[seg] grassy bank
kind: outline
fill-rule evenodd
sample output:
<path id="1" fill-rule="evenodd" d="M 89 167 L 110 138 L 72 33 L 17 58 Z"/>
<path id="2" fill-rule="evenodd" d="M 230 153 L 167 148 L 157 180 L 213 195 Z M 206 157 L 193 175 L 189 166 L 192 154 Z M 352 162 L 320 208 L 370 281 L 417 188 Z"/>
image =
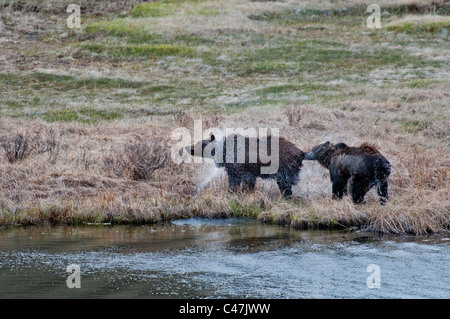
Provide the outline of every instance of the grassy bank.
<path id="1" fill-rule="evenodd" d="M 339 228 L 356 227 L 370 231 L 419 234 L 445 232 L 450 229 L 449 163 L 450 120 L 448 87 L 449 9 L 445 2 L 382 1 L 381 29 L 367 29 L 366 3 L 347 0 L 318 3 L 311 1 L 211 1 L 118 2 L 87 1 L 82 3 L 82 30 L 67 30 L 64 3 L 58 0 L 43 0 L 32 5 L 0 0 L 3 10 L 0 14 L 0 84 L 0 225 L 24 225 L 50 222 L 71 224 L 90 223 L 133 224 L 152 223 L 195 216 L 218 217 L 242 216 L 302 228 Z M 304 151 L 325 140 L 355 145 L 365 142 L 374 143 L 392 164 L 389 204 L 378 205 L 373 189 L 362 205 L 354 205 L 348 198 L 333 202 L 328 172 L 313 162 L 305 162 L 292 200 L 282 199 L 275 183 L 258 180 L 256 193 L 234 194 L 227 191 L 227 180 L 223 172 L 206 163 L 174 164 L 170 158 L 172 130 L 183 125 L 192 131 L 194 119 L 203 118 L 203 127 L 278 127 L 282 135 Z"/>

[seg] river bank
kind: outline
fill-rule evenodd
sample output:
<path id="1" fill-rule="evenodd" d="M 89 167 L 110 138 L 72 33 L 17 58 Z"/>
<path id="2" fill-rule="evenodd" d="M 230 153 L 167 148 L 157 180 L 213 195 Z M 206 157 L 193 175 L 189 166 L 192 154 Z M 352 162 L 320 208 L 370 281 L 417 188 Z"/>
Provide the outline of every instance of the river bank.
<path id="1" fill-rule="evenodd" d="M 45 0 L 36 5 L 23 6 L 20 1 L 1 1 L 3 9 L 0 14 L 0 107 L 0 226 L 54 223 L 69 225 L 91 223 L 134 224 L 156 223 L 191 217 L 249 217 L 267 223 L 290 225 L 302 229 L 353 227 L 369 231 L 400 234 L 424 234 L 448 232 L 450 228 L 450 181 L 449 144 L 450 132 L 448 58 L 448 5 L 379 1 L 383 11 L 381 29 L 369 29 L 366 23 L 368 2 L 345 0 L 345 11 L 340 2 L 215 1 L 118 2 L 110 6 L 101 1 L 88 1 L 82 11 L 82 29 L 67 29 L 67 13 L 58 9 L 66 5 L 60 0 Z M 225 173 L 204 162 L 175 164 L 170 156 L 174 142 L 170 137 L 177 128 L 185 128 L 193 135 L 194 120 L 202 118 L 203 128 L 277 128 L 282 136 L 304 151 L 324 141 L 341 142 L 354 146 L 367 142 L 374 144 L 393 165 L 389 181 L 389 202 L 384 207 L 378 204 L 374 190 L 370 191 L 362 205 L 355 205 L 347 199 L 332 201 L 329 173 L 316 163 L 305 161 L 291 200 L 282 199 L 275 183 L 258 180 L 254 194 L 229 193 Z"/>

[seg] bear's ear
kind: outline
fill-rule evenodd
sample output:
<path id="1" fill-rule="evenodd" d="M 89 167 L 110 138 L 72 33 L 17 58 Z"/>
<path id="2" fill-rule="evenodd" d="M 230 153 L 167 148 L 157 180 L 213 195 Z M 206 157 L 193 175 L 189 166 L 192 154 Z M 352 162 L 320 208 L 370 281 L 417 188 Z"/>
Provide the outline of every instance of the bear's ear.
<path id="1" fill-rule="evenodd" d="M 211 143 L 212 142 L 216 139 L 215 138 L 214 134 L 211 134 L 210 139 Z"/>
<path id="2" fill-rule="evenodd" d="M 324 146 L 327 147 L 329 147 L 331 143 L 328 141 L 326 142 L 325 142 Z"/>

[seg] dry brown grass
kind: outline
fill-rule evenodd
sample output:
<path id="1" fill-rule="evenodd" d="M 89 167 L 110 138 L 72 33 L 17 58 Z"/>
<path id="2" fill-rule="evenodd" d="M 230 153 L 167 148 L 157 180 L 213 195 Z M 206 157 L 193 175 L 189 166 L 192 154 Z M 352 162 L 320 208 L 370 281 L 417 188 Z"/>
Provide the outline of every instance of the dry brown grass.
<path id="1" fill-rule="evenodd" d="M 24 123 L 18 120 L 2 119 L 0 136 L 3 141 L 11 141 L 26 136 L 33 148 L 29 155 L 11 163 L 5 154 L 0 161 L 1 217 L 1 224 L 31 224 L 45 222 L 81 223 L 88 222 L 139 223 L 156 222 L 192 216 L 215 217 L 245 216 L 259 219 L 264 222 L 287 224 L 301 228 L 338 228 L 355 226 L 366 230 L 393 233 L 425 234 L 445 231 L 450 225 L 449 164 L 445 149 L 429 152 L 411 142 L 406 147 L 395 144 L 396 136 L 386 137 L 380 149 L 393 163 L 393 172 L 390 179 L 390 200 L 386 206 L 380 206 L 373 191 L 369 192 L 363 205 L 355 205 L 347 198 L 341 201 L 331 200 L 328 173 L 314 162 L 305 162 L 299 185 L 294 188 L 295 200 L 289 201 L 282 198 L 275 184 L 258 180 L 256 192 L 245 194 L 228 192 L 225 173 L 209 164 L 173 164 L 167 154 L 171 143 L 169 139 L 175 119 L 167 117 L 165 121 L 156 123 L 149 121 L 135 123 L 113 122 L 90 126 L 74 123 L 51 124 L 39 121 L 27 122 L 27 128 L 16 132 L 7 128 L 22 127 Z M 321 139 L 341 135 L 337 130 L 333 132 L 302 127 L 301 123 L 309 119 L 334 118 L 334 113 L 326 109 L 309 112 L 304 105 L 300 124 L 292 127 L 285 110 L 281 108 L 275 120 L 288 136 L 302 148 L 307 149 Z M 226 117 L 223 126 L 249 119 L 240 115 Z M 297 136 L 299 132 L 307 136 L 306 131 L 316 138 L 306 139 Z M 327 121 L 321 121 L 327 130 L 333 125 Z"/>
<path id="2" fill-rule="evenodd" d="M 175 165 L 167 154 L 171 145 L 170 134 L 177 124 L 188 124 L 200 115 L 191 113 L 173 117 L 162 117 L 157 120 L 104 122 L 96 125 L 86 125 L 78 123 L 47 123 L 37 120 L 0 119 L 0 139 L 2 143 L 2 155 L 0 159 L 0 223 L 4 225 L 50 222 L 76 223 L 97 222 L 122 223 L 150 223 L 193 216 L 212 218 L 236 216 L 256 218 L 264 222 L 292 225 L 299 228 L 340 228 L 353 226 L 370 231 L 403 234 L 422 234 L 448 231 L 450 224 L 450 189 L 448 149 L 448 137 L 437 137 L 424 131 L 413 133 L 392 124 L 385 118 L 360 121 L 369 110 L 368 102 L 355 101 L 340 109 L 329 109 L 292 102 L 288 107 L 273 111 L 270 120 L 263 113 L 221 116 L 221 120 L 207 119 L 219 127 L 248 127 L 251 122 L 256 126 L 279 127 L 283 135 L 305 151 L 324 140 L 341 141 L 356 145 L 366 141 L 375 142 L 392 164 L 392 173 L 390 177 L 390 199 L 387 205 L 379 206 L 374 190 L 367 194 L 364 204 L 355 206 L 347 197 L 341 201 L 331 200 L 331 185 L 327 171 L 314 162 L 305 161 L 298 185 L 294 187 L 294 200 L 286 201 L 281 196 L 275 183 L 258 180 L 256 192 L 247 194 L 231 193 L 227 190 L 227 179 L 224 172 L 207 163 Z M 372 103 L 370 110 L 377 113 L 390 105 Z"/>
<path id="3" fill-rule="evenodd" d="M 414 37 L 392 34 L 383 29 L 376 33 L 364 28 L 365 17 L 359 17 L 345 28 L 322 15 L 314 23 L 277 20 L 252 20 L 248 16 L 276 13 L 297 17 L 297 9 L 339 10 L 373 2 L 351 0 L 319 2 L 315 1 L 205 1 L 193 12 L 184 2 L 174 14 L 154 19 L 123 18 L 133 26 L 132 31 L 142 30 L 156 36 L 179 36 L 192 43 L 198 55 L 194 58 L 160 57 L 156 60 L 108 58 L 81 50 L 78 46 L 92 35 L 62 37 L 66 15 L 55 15 L 68 5 L 60 0 L 47 0 L 20 8 L 22 1 L 4 0 L 0 16 L 1 64 L 2 73 L 21 76 L 2 93 L 0 127 L 0 225 L 34 224 L 49 222 L 75 223 L 98 222 L 125 223 L 149 223 L 193 216 L 214 217 L 241 216 L 302 228 L 338 228 L 355 226 L 369 231 L 420 234 L 450 231 L 450 187 L 449 170 L 450 136 L 448 71 L 432 65 L 437 61 L 448 61 L 445 38 L 430 38 L 428 34 L 414 43 Z M 255 193 L 229 193 L 225 173 L 209 163 L 174 165 L 169 156 L 172 129 L 182 126 L 193 131 L 193 121 L 200 118 L 202 100 L 209 105 L 210 114 L 202 116 L 203 129 L 210 127 L 278 127 L 281 135 L 305 151 L 326 140 L 356 145 L 366 142 L 374 143 L 392 164 L 389 203 L 379 206 L 374 190 L 368 193 L 363 205 L 354 205 L 347 197 L 340 201 L 331 200 L 331 185 L 328 172 L 315 162 L 305 161 L 299 184 L 294 187 L 294 200 L 282 199 L 276 183 L 258 180 Z M 331 59 L 321 59 L 322 69 L 301 71 L 278 69 L 278 55 L 261 66 L 268 70 L 239 75 L 247 66 L 240 60 L 253 51 L 291 47 L 303 38 L 307 39 L 305 63 L 314 62 L 317 54 L 329 51 Z M 102 112 L 118 107 L 123 117 L 119 120 L 100 120 L 94 124 L 71 122 L 47 122 L 34 118 L 65 107 L 77 110 L 87 105 Z M 111 78 L 139 82 L 147 89 L 161 88 L 158 92 L 146 95 L 137 87 L 122 88 L 113 83 L 102 91 L 80 89 L 76 92 L 65 79 L 36 82 L 36 72 L 72 76 L 76 79 Z M 386 49 L 388 62 L 376 56 L 372 62 L 381 64 L 361 74 L 347 74 L 338 62 L 360 50 L 369 53 L 368 47 L 375 49 L 386 47 L 400 50 L 407 63 Z M 81 2 L 85 27 L 91 18 L 96 22 L 130 10 L 138 1 L 92 1 Z M 419 19 L 406 15 L 430 12 L 439 1 L 421 1 L 401 0 L 394 3 L 408 5 L 401 19 L 383 15 L 383 22 L 396 24 L 411 20 L 436 21 L 443 18 L 423 16 Z M 99 44 L 125 40 L 126 33 L 114 38 L 99 35 Z M 286 56 L 286 65 L 291 65 L 295 50 L 278 51 Z M 364 56 L 356 55 L 355 59 L 344 60 L 350 67 Z M 377 2 L 383 8 L 395 5 L 392 1 Z M 310 44 L 319 44 L 318 50 L 310 50 Z M 214 60 L 214 51 L 220 51 L 220 56 Z M 198 45 L 197 38 L 209 41 Z M 158 99 L 168 104 L 155 105 Z M 210 47 L 210 39 L 218 43 Z M 414 61 L 417 56 L 425 61 Z"/>

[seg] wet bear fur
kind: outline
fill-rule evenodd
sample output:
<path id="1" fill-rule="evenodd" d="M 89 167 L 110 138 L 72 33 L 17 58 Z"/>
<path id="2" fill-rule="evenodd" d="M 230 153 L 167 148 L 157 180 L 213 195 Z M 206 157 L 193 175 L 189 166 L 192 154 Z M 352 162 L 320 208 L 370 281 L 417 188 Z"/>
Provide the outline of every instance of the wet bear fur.
<path id="1" fill-rule="evenodd" d="M 343 143 L 333 144 L 327 142 L 316 146 L 309 152 L 305 154 L 305 160 L 317 160 L 321 165 L 329 170 L 330 176 L 332 183 L 332 190 L 333 198 L 341 199 L 347 192 L 347 184 L 354 203 L 361 203 L 366 193 L 375 185 L 380 203 L 383 204 L 388 200 L 388 178 L 390 174 L 391 166 L 384 156 L 372 145 L 365 143 L 358 147 L 350 147 Z"/>
<path id="2" fill-rule="evenodd" d="M 217 167 L 224 167 L 227 173 L 230 189 L 234 191 L 241 189 L 244 191 L 253 191 L 255 187 L 257 178 L 268 179 L 272 179 L 276 181 L 281 193 L 285 197 L 290 197 L 292 194 L 292 187 L 298 182 L 304 153 L 292 143 L 279 136 L 279 165 L 276 173 L 270 174 L 265 174 L 261 173 L 261 168 L 270 166 L 270 163 L 262 163 L 260 156 L 260 138 L 239 137 L 243 139 L 238 139 L 238 135 L 229 135 L 218 142 L 212 134 L 210 139 L 197 142 L 201 144 L 202 157 L 213 157 Z M 226 162 L 226 145 L 228 140 L 233 138 L 234 148 L 234 159 L 230 161 Z M 211 143 L 215 143 L 217 147 L 222 148 L 222 152 L 223 158 L 219 159 L 213 148 L 210 156 L 204 152 L 205 148 Z M 256 139 L 257 162 L 253 163 L 249 161 L 249 146 L 253 143 L 252 139 Z M 237 157 L 239 145 L 238 140 L 245 141 L 245 160 L 240 164 Z M 271 155 L 272 136 L 267 136 L 267 156 Z M 194 156 L 196 145 L 185 147 L 189 153 Z"/>

